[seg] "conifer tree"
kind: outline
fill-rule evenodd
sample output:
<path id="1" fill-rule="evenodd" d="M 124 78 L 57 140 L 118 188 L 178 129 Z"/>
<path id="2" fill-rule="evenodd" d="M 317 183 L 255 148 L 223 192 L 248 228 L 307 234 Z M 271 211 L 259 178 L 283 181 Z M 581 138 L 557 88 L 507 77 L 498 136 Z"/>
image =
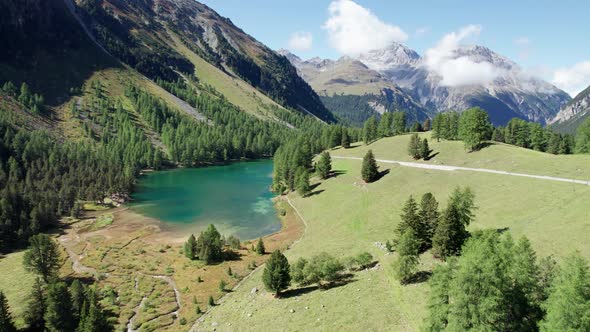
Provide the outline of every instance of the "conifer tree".
<path id="1" fill-rule="evenodd" d="M 8 302 L 3 292 L 0 290 L 0 331 L 5 332 L 15 332 L 16 328 L 13 322 L 9 307 Z"/>
<path id="2" fill-rule="evenodd" d="M 420 210 L 418 214 L 421 222 L 425 228 L 424 249 L 431 247 L 432 243 L 432 238 L 437 227 L 439 218 L 438 203 L 434 196 L 430 193 L 427 193 L 422 196 L 420 204 Z"/>
<path id="3" fill-rule="evenodd" d="M 377 137 L 377 120 L 375 116 L 371 116 L 365 123 L 363 131 L 364 141 L 367 145 L 374 141 Z"/>
<path id="4" fill-rule="evenodd" d="M 419 256 L 420 241 L 416 236 L 411 228 L 407 228 L 402 235 L 397 246 L 397 251 L 399 255 L 394 265 L 396 277 L 400 282 L 402 284 L 409 282 L 416 272 L 416 268 L 419 262 Z"/>
<path id="5" fill-rule="evenodd" d="M 471 151 L 478 149 L 487 140 L 491 138 L 491 124 L 490 124 L 487 112 L 477 107 L 468 110 L 462 113 L 459 122 L 459 138 L 463 140 L 465 147 Z"/>
<path id="6" fill-rule="evenodd" d="M 331 170 L 331 159 L 330 154 L 326 151 L 321 154 L 320 159 L 316 167 L 317 167 L 317 172 L 321 179 L 326 179 L 329 177 Z"/>
<path id="7" fill-rule="evenodd" d="M 400 135 L 405 133 L 406 131 L 406 127 L 407 117 L 405 112 L 399 112 L 399 111 L 393 113 L 393 135 Z"/>
<path id="8" fill-rule="evenodd" d="M 431 122 L 430 118 L 426 118 L 428 119 L 424 120 L 423 125 L 423 129 L 426 133 L 427 132 L 431 130 Z"/>
<path id="9" fill-rule="evenodd" d="M 430 156 L 430 150 L 428 142 L 429 141 L 425 138 L 424 138 L 421 143 L 420 152 L 420 157 L 425 160 L 428 160 Z"/>
<path id="10" fill-rule="evenodd" d="M 183 249 L 184 255 L 188 258 L 192 260 L 195 259 L 196 252 L 197 248 L 197 242 L 195 236 L 191 234 L 188 239 L 186 243 L 184 244 Z"/>
<path id="11" fill-rule="evenodd" d="M 351 145 L 350 138 L 350 137 L 346 128 L 343 128 L 342 132 L 341 145 L 344 149 L 346 149 L 350 148 L 350 143 Z"/>
<path id="12" fill-rule="evenodd" d="M 71 298 L 65 283 L 61 282 L 58 282 L 49 284 L 47 292 L 47 307 L 44 316 L 47 330 L 54 332 L 74 331 L 76 326 L 72 312 L 72 307 Z"/>
<path id="13" fill-rule="evenodd" d="M 369 183 L 375 181 L 379 175 L 378 171 L 378 167 L 374 156 L 372 150 L 369 150 L 364 157 L 363 160 L 361 172 L 362 178 L 365 182 Z"/>
<path id="14" fill-rule="evenodd" d="M 449 293 L 454 271 L 456 268 L 456 260 L 452 258 L 448 260 L 446 264 L 442 264 L 435 267 L 433 274 L 429 281 L 430 289 L 430 293 L 428 303 L 428 316 L 423 330 L 429 332 L 436 332 L 446 330 L 448 323 L 450 307 L 450 297 Z"/>
<path id="15" fill-rule="evenodd" d="M 78 279 L 76 279 L 71 283 L 69 290 L 71 297 L 72 308 L 74 317 L 78 320 L 81 318 L 80 316 L 84 302 L 86 297 L 84 288 Z"/>
<path id="16" fill-rule="evenodd" d="M 289 286 L 291 281 L 290 270 L 290 266 L 286 257 L 278 250 L 275 250 L 272 254 L 268 261 L 266 263 L 262 278 L 266 288 L 270 291 L 274 292 L 275 296 L 279 296 L 281 291 L 285 289 Z"/>
<path id="17" fill-rule="evenodd" d="M 414 159 L 420 159 L 421 155 L 421 142 L 418 134 L 412 134 L 408 145 L 408 154 Z"/>
<path id="18" fill-rule="evenodd" d="M 420 245 L 419 247 L 423 247 L 425 243 L 429 242 L 428 239 L 428 227 L 425 223 L 420 217 L 418 211 L 418 207 L 416 201 L 411 195 L 404 205 L 401 216 L 401 221 L 399 225 L 398 223 L 397 233 L 400 238 L 408 229 L 412 230 L 414 236 L 417 238 Z"/>
<path id="19" fill-rule="evenodd" d="M 264 255 L 266 252 L 265 246 L 263 241 L 262 238 L 260 238 L 257 243 L 256 248 L 256 253 L 259 255 Z"/>
<path id="20" fill-rule="evenodd" d="M 45 324 L 44 315 L 46 304 L 46 297 L 42 282 L 39 278 L 36 278 L 35 283 L 34 283 L 28 300 L 27 307 L 24 319 L 27 324 L 32 330 L 36 330 L 41 331 L 45 329 Z"/>
<path id="21" fill-rule="evenodd" d="M 43 278 L 45 282 L 48 282 L 51 277 L 55 275 L 59 266 L 59 252 L 55 243 L 47 234 L 38 234 L 32 236 L 30 239 L 30 249 L 25 253 L 23 261 L 25 268 L 38 274 Z"/>
<path id="22" fill-rule="evenodd" d="M 590 117 L 583 122 L 577 130 L 576 135 L 576 142 L 575 144 L 577 153 L 586 154 L 590 153 Z"/>
<path id="23" fill-rule="evenodd" d="M 214 225 L 210 224 L 205 231 L 200 234 L 197 240 L 196 245 L 196 253 L 199 259 L 206 262 L 207 264 L 211 264 L 213 262 L 219 261 L 223 258 L 222 255 L 222 246 L 223 246 L 220 233 L 217 230 Z"/>
<path id="24" fill-rule="evenodd" d="M 590 331 L 590 269 L 587 262 L 578 252 L 566 258 L 560 271 L 554 280 L 551 287 L 549 296 L 544 306 L 547 313 L 544 319 L 540 324 L 540 330 L 544 332 L 557 331 Z"/>
<path id="25" fill-rule="evenodd" d="M 105 314 L 100 305 L 97 291 L 93 285 L 87 289 L 86 301 L 85 300 L 79 325 L 76 332 L 106 332 L 113 331 L 113 326 L 109 323 Z"/>
<path id="26" fill-rule="evenodd" d="M 391 136 L 392 132 L 392 128 L 393 120 L 392 113 L 389 112 L 385 112 L 381 117 L 380 121 L 379 122 L 377 131 L 378 137 L 386 137 Z"/>
<path id="27" fill-rule="evenodd" d="M 309 181 L 309 174 L 308 170 L 302 167 L 300 167 L 297 172 L 296 179 L 296 189 L 299 195 L 303 197 L 307 196 L 311 190 L 311 187 Z"/>

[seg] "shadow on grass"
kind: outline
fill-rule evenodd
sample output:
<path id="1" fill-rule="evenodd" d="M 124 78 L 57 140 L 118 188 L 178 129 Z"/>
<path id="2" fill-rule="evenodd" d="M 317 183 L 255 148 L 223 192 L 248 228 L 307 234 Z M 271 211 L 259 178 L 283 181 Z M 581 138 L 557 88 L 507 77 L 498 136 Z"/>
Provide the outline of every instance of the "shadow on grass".
<path id="1" fill-rule="evenodd" d="M 313 191 L 307 194 L 305 197 L 311 197 L 317 195 L 318 195 L 324 192 L 326 190 L 321 189 L 323 190 L 319 190 Z"/>
<path id="2" fill-rule="evenodd" d="M 346 171 L 342 170 L 335 170 L 330 173 L 329 178 L 335 178 L 341 175 L 343 175 L 347 173 Z"/>
<path id="3" fill-rule="evenodd" d="M 341 276 L 338 280 L 328 283 L 320 285 L 314 285 L 306 286 L 294 289 L 287 290 L 280 295 L 281 298 L 288 298 L 300 296 L 317 290 L 321 291 L 326 290 L 332 289 L 344 286 L 350 283 L 358 281 L 354 277 L 354 275 L 349 273 L 350 274 L 345 274 Z"/>
<path id="4" fill-rule="evenodd" d="M 432 271 L 420 271 L 416 273 L 405 283 L 407 285 L 412 284 L 416 284 L 423 283 L 429 280 L 432 275 Z"/>
<path id="5" fill-rule="evenodd" d="M 477 152 L 493 145 L 496 145 L 497 143 L 492 141 L 488 141 L 482 143 L 470 151 L 467 152 L 470 153 Z"/>
<path id="6" fill-rule="evenodd" d="M 428 161 L 437 156 L 440 152 L 435 152 L 437 153 L 432 154 L 433 150 L 430 150 L 429 154 L 425 159 L 424 157 L 424 161 Z"/>
<path id="7" fill-rule="evenodd" d="M 374 182 L 378 181 L 385 176 L 390 173 L 391 169 L 390 170 L 389 168 L 379 172 Z"/>

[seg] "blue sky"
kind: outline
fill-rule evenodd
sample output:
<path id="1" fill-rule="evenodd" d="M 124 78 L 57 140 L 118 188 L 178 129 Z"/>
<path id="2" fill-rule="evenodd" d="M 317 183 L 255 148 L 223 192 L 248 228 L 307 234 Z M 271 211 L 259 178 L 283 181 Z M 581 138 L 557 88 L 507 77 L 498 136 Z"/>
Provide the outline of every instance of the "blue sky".
<path id="1" fill-rule="evenodd" d="M 204 0 L 204 2 L 222 15 L 228 17 L 239 27 L 273 49 L 288 48 L 305 59 L 314 56 L 337 58 L 347 52 L 354 52 L 356 45 L 363 45 L 363 38 L 334 36 L 335 32 L 323 27 L 330 18 L 336 16 L 336 29 L 356 29 L 347 25 L 374 24 L 373 18 L 389 29 L 390 37 L 403 43 L 421 54 L 434 47 L 447 34 L 458 31 L 469 25 L 478 26 L 478 32 L 469 35 L 462 43 L 483 45 L 518 62 L 521 66 L 552 82 L 571 93 L 590 84 L 590 45 L 587 34 L 590 29 L 590 1 L 515 0 L 511 1 L 423 0 L 388 1 L 364 0 L 302 0 L 288 1 L 266 0 Z M 366 33 L 370 43 L 381 43 L 381 33 Z M 289 44 L 294 33 L 300 33 L 299 43 Z M 343 5 L 353 3 L 348 13 L 344 12 Z M 370 14 L 355 16 L 365 11 Z M 328 11 L 332 4 L 333 12 Z M 313 41 L 310 46 L 309 35 Z"/>

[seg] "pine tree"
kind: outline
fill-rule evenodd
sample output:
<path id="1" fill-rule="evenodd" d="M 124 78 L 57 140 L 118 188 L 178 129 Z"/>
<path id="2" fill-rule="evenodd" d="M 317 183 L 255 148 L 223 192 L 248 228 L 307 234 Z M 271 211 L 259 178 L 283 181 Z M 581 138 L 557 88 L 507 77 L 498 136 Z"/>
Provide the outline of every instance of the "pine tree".
<path id="1" fill-rule="evenodd" d="M 351 142 L 350 141 L 350 137 L 346 128 L 345 127 L 342 131 L 341 146 L 345 149 L 351 148 L 350 147 Z"/>
<path id="2" fill-rule="evenodd" d="M 299 167 L 297 171 L 296 178 L 295 183 L 296 181 L 296 189 L 299 195 L 303 197 L 307 196 L 311 190 L 311 187 L 309 181 L 309 174 L 308 170 L 302 167 Z"/>
<path id="3" fill-rule="evenodd" d="M 427 132 L 431 130 L 431 122 L 430 118 L 425 119 L 422 126 L 424 131 Z"/>
<path id="4" fill-rule="evenodd" d="M 408 154 L 414 159 L 420 159 L 421 155 L 421 142 L 418 134 L 412 134 L 408 145 Z"/>
<path id="5" fill-rule="evenodd" d="M 586 154 L 590 153 L 590 118 L 587 118 L 578 128 L 576 134 L 576 141 L 575 145 L 577 153 Z"/>
<path id="6" fill-rule="evenodd" d="M 362 168 L 361 172 L 362 178 L 365 182 L 370 183 L 376 180 L 379 174 L 378 171 L 378 167 L 374 156 L 372 150 L 369 150 L 363 159 Z"/>
<path id="7" fill-rule="evenodd" d="M 213 297 L 210 295 L 208 299 L 208 305 L 211 307 L 215 306 L 215 302 Z"/>
<path id="8" fill-rule="evenodd" d="M 544 305 L 547 313 L 544 319 L 540 324 L 540 330 L 544 332 L 557 331 L 590 331 L 590 269 L 587 262 L 578 252 L 566 258 L 560 271 L 553 282 L 550 291 L 549 297 Z"/>
<path id="9" fill-rule="evenodd" d="M 59 332 L 74 331 L 75 327 L 75 322 L 72 313 L 72 305 L 70 296 L 66 284 L 62 282 L 56 282 L 48 286 L 47 297 L 47 307 L 44 316 L 47 330 L 54 332 Z"/>
<path id="10" fill-rule="evenodd" d="M 400 135 L 405 133 L 406 131 L 406 127 L 407 117 L 405 112 L 394 112 L 393 115 L 393 135 Z"/>
<path id="11" fill-rule="evenodd" d="M 422 141 L 420 149 L 420 157 L 425 160 L 428 160 L 430 156 L 430 150 L 429 146 L 428 141 L 425 137 Z"/>
<path id="12" fill-rule="evenodd" d="M 329 177 L 331 170 L 331 159 L 330 154 L 326 151 L 321 154 L 320 159 L 317 165 L 317 172 L 321 179 L 326 179 Z"/>
<path id="13" fill-rule="evenodd" d="M 86 298 L 82 312 L 81 319 L 76 332 L 106 332 L 113 331 L 113 326 L 109 323 L 105 314 L 100 305 L 97 291 L 94 286 L 88 288 Z"/>
<path id="14" fill-rule="evenodd" d="M 184 255 L 188 258 L 192 260 L 195 259 L 196 252 L 197 248 L 197 242 L 195 236 L 191 234 L 188 239 L 186 243 L 184 244 L 183 249 Z"/>
<path id="15" fill-rule="evenodd" d="M 379 122 L 377 131 L 378 137 L 386 137 L 391 136 L 392 132 L 392 122 L 393 120 L 392 113 L 388 112 L 386 112 L 381 116 L 381 120 Z"/>
<path id="16" fill-rule="evenodd" d="M 256 253 L 259 255 L 264 255 L 266 252 L 265 246 L 263 241 L 262 238 L 260 238 L 257 243 L 256 248 Z"/>
<path id="17" fill-rule="evenodd" d="M 468 236 L 466 228 L 470 223 L 473 218 L 473 210 L 475 207 L 473 201 L 474 197 L 469 188 L 465 188 L 463 191 L 457 188 L 450 197 L 448 205 L 446 209 L 442 214 L 434 233 L 432 240 L 433 254 L 443 259 L 459 253 L 464 242 Z"/>
<path id="18" fill-rule="evenodd" d="M 79 320 L 82 309 L 85 299 L 85 293 L 84 289 L 78 278 L 71 283 L 69 290 L 71 296 L 72 302 L 71 300 L 74 317 Z"/>
<path id="19" fill-rule="evenodd" d="M 275 250 L 272 254 L 268 261 L 266 263 L 262 278 L 266 288 L 270 291 L 274 292 L 276 296 L 279 296 L 281 291 L 289 287 L 291 281 L 290 270 L 290 266 L 286 257 L 278 250 Z"/>
<path id="20" fill-rule="evenodd" d="M 427 230 L 426 226 L 422 221 L 418 214 L 418 207 L 416 202 L 412 195 L 410 196 L 402 208 L 401 221 L 398 225 L 397 229 L 397 233 L 400 238 L 408 229 L 412 230 L 414 235 L 417 237 L 419 242 L 425 241 L 427 236 Z"/>
<path id="21" fill-rule="evenodd" d="M 367 145 L 374 141 L 377 137 L 377 120 L 375 116 L 371 116 L 365 123 L 363 130 L 364 141 L 366 145 Z"/>
<path id="22" fill-rule="evenodd" d="M 419 255 L 420 241 L 416 236 L 411 228 L 407 228 L 404 232 L 401 237 L 398 244 L 397 249 L 399 256 L 397 260 L 394 264 L 396 278 L 400 281 L 401 284 L 405 284 L 410 281 L 416 272 L 416 268 L 419 262 Z"/>
<path id="23" fill-rule="evenodd" d="M 12 320 L 12 319 L 7 299 L 2 291 L 0 291 L 0 331 L 5 332 L 15 332 L 16 328 Z"/>
<path id="24" fill-rule="evenodd" d="M 23 261 L 25 268 L 41 275 L 45 282 L 48 282 L 50 278 L 56 274 L 59 267 L 59 252 L 57 246 L 49 236 L 45 234 L 39 234 L 31 236 L 30 240 L 30 249 L 25 253 Z"/>
<path id="25" fill-rule="evenodd" d="M 432 238 L 437 227 L 439 218 L 438 203 L 434 196 L 430 193 L 427 193 L 422 196 L 420 204 L 420 210 L 418 214 L 421 222 L 425 227 L 425 231 L 426 235 L 424 241 L 424 249 L 428 248 L 432 246 Z"/>
<path id="26" fill-rule="evenodd" d="M 24 319 L 27 324 L 32 330 L 36 330 L 41 331 L 45 329 L 45 324 L 44 315 L 46 304 L 46 297 L 41 280 L 37 277 L 29 296 L 27 307 Z"/>

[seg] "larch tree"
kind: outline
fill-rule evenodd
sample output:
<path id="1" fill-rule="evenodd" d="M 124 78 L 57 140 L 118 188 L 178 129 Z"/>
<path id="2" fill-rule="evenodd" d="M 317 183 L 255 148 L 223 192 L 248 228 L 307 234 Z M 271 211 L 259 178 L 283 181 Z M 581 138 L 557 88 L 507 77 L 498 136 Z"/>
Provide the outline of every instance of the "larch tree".
<path id="1" fill-rule="evenodd" d="M 46 304 L 46 297 L 44 287 L 42 281 L 37 277 L 34 283 L 29 296 L 27 307 L 24 319 L 26 323 L 32 330 L 36 330 L 41 331 L 45 329 L 45 324 L 44 315 Z"/>
<path id="2" fill-rule="evenodd" d="M 262 276 L 263 282 L 267 290 L 274 292 L 276 297 L 280 296 L 281 291 L 289 287 L 291 281 L 289 261 L 278 249 L 271 254 L 271 258 L 266 262 L 264 271 Z"/>
<path id="3" fill-rule="evenodd" d="M 57 246 L 51 238 L 45 234 L 38 234 L 32 236 L 29 241 L 30 243 L 30 248 L 25 253 L 23 263 L 26 269 L 41 275 L 45 282 L 49 281 L 51 277 L 55 276 L 60 265 L 60 255 Z"/>
<path id="4" fill-rule="evenodd" d="M 350 137 L 346 128 L 343 128 L 342 132 L 341 145 L 344 149 L 346 149 L 350 148 L 351 143 L 350 141 Z"/>
<path id="5" fill-rule="evenodd" d="M 438 203 L 436 199 L 432 193 L 427 193 L 422 196 L 420 204 L 420 209 L 418 214 L 422 224 L 424 224 L 426 236 L 425 237 L 425 248 L 428 248 L 432 246 L 432 238 L 438 224 L 439 218 Z"/>
<path id="6" fill-rule="evenodd" d="M 0 331 L 5 332 L 15 332 L 17 331 L 11 316 L 10 310 L 7 299 L 2 291 L 0 291 Z"/>
<path id="7" fill-rule="evenodd" d="M 430 156 L 430 148 L 428 142 L 429 141 L 425 138 L 424 138 L 421 143 L 420 150 L 420 157 L 424 160 L 428 160 Z"/>
<path id="8" fill-rule="evenodd" d="M 576 135 L 576 139 L 575 148 L 577 153 L 586 154 L 590 153 L 590 118 L 587 118 L 577 130 Z"/>
<path id="9" fill-rule="evenodd" d="M 322 179 L 327 179 L 330 175 L 331 170 L 332 168 L 331 161 L 331 157 L 329 153 L 330 152 L 325 151 L 320 155 L 320 159 L 318 162 L 317 167 L 316 165 L 318 176 Z"/>
<path id="10" fill-rule="evenodd" d="M 411 135 L 410 140 L 408 144 L 408 153 L 412 158 L 416 160 L 421 158 L 421 141 L 419 135 L 415 133 Z"/>
<path id="11" fill-rule="evenodd" d="M 590 331 L 590 269 L 587 262 L 578 252 L 566 258 L 561 269 L 557 275 L 551 286 L 549 296 L 544 306 L 547 313 L 544 319 L 540 324 L 540 330 L 544 332 L 557 331 Z"/>
<path id="12" fill-rule="evenodd" d="M 420 241 L 411 228 L 407 228 L 404 232 L 399 240 L 397 248 L 398 256 L 397 260 L 394 263 L 394 269 L 396 278 L 400 281 L 401 284 L 405 284 L 409 282 L 415 274 L 417 266 L 419 262 L 419 257 Z"/>
<path id="13" fill-rule="evenodd" d="M 377 120 L 375 116 L 372 116 L 365 122 L 363 130 L 363 135 L 365 144 L 369 144 L 374 141 L 378 137 L 377 130 Z"/>
<path id="14" fill-rule="evenodd" d="M 463 112 L 460 117 L 459 124 L 458 136 L 464 143 L 466 148 L 472 151 L 479 149 L 485 141 L 491 139 L 491 133 L 492 127 L 487 112 L 481 109 L 476 107 Z"/>
<path id="15" fill-rule="evenodd" d="M 361 172 L 362 178 L 366 183 L 370 183 L 377 180 L 378 176 L 379 176 L 378 167 L 372 150 L 369 150 L 364 157 L 363 160 Z"/>
<path id="16" fill-rule="evenodd" d="M 72 312 L 72 305 L 70 296 L 66 284 L 62 282 L 57 282 L 55 283 L 49 284 L 47 292 L 47 307 L 44 316 L 47 330 L 54 332 L 69 331 L 75 331 L 76 324 Z"/>
<path id="17" fill-rule="evenodd" d="M 295 181 L 296 190 L 301 197 L 304 197 L 308 195 L 311 190 L 311 186 L 309 180 L 309 171 L 303 167 L 299 167 L 296 174 Z"/>

